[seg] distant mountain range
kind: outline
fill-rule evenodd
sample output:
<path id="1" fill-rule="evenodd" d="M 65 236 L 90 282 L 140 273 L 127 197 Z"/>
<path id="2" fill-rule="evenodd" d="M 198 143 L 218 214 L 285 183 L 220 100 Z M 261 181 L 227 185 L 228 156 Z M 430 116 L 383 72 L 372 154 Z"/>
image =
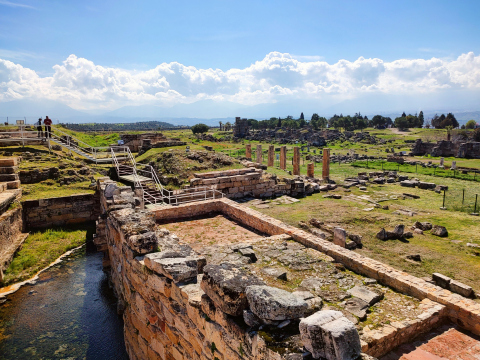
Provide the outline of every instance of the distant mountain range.
<path id="1" fill-rule="evenodd" d="M 455 108 L 450 108 L 446 105 L 440 109 L 433 106 L 426 106 L 433 101 L 425 101 L 425 106 L 420 106 L 420 101 L 413 96 L 409 97 L 397 97 L 381 95 L 368 95 L 331 105 L 324 102 L 307 99 L 303 100 L 287 101 L 249 106 L 224 101 L 204 100 L 189 104 L 178 104 L 171 107 L 162 107 L 151 105 L 127 106 L 111 111 L 106 111 L 100 114 L 96 111 L 79 111 L 57 101 L 24 99 L 0 103 L 0 123 L 7 121 L 14 124 L 17 119 L 26 119 L 28 124 L 32 124 L 40 117 L 44 118 L 47 114 L 56 123 L 126 123 L 152 121 L 159 121 L 175 125 L 185 125 L 190 126 L 201 122 L 211 126 L 218 126 L 219 122 L 234 122 L 236 116 L 261 120 L 279 116 L 284 117 L 290 115 L 297 119 L 302 111 L 308 120 L 314 112 L 329 118 L 335 114 L 352 115 L 358 111 L 370 118 L 378 114 L 394 118 L 400 116 L 403 111 L 414 114 L 422 110 L 426 119 L 432 118 L 436 114 L 453 112 L 461 125 L 472 118 L 480 123 L 480 111 L 473 110 L 466 106 L 462 108 L 462 104 L 470 104 L 472 99 L 463 101 L 459 99 Z M 383 105 L 376 111 L 369 110 L 374 108 L 373 100 Z"/>

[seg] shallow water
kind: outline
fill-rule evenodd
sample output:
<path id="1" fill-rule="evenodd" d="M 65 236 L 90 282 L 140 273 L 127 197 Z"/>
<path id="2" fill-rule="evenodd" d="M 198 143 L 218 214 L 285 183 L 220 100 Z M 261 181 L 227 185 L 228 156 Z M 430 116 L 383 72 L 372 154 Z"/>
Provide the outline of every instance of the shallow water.
<path id="1" fill-rule="evenodd" d="M 8 301 L 0 306 L 0 359 L 128 359 L 125 349 L 123 334 L 123 321 L 116 313 L 116 305 L 113 291 L 109 288 L 107 278 L 102 269 L 102 253 L 92 252 L 83 248 L 60 264 L 41 274 L 38 282 L 34 285 L 27 285 L 8 297 Z"/>

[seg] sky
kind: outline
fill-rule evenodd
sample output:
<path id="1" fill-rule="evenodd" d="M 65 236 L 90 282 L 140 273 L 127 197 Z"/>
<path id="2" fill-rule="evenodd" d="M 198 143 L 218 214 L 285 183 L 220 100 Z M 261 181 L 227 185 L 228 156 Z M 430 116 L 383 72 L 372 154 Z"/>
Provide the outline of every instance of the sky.
<path id="1" fill-rule="evenodd" d="M 254 107 L 269 103 L 268 111 L 272 111 L 278 103 L 296 105 L 309 101 L 323 111 L 336 104 L 364 104 L 364 111 L 385 110 L 389 106 L 405 107 L 415 98 L 415 107 L 449 107 L 479 111 L 480 82 L 480 1 L 405 0 L 399 1 L 312 0 L 238 1 L 100 1 L 0 0 L 0 103 L 29 99 L 54 101 L 82 111 L 109 111 L 128 106 L 152 106 L 169 107 L 205 101 Z"/>

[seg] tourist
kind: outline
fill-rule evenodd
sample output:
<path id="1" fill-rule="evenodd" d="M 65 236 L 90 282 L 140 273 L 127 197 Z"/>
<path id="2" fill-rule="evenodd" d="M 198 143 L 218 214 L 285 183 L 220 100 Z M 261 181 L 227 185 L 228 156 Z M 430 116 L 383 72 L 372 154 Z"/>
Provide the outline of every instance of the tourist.
<path id="1" fill-rule="evenodd" d="M 37 135 L 39 138 L 43 138 L 42 122 L 42 118 L 39 118 L 37 124 L 36 122 L 37 128 L 37 133 L 38 131 Z"/>
<path id="2" fill-rule="evenodd" d="M 44 118 L 45 132 L 45 137 L 50 138 L 51 138 L 51 129 L 52 121 L 47 115 L 45 119 Z"/>

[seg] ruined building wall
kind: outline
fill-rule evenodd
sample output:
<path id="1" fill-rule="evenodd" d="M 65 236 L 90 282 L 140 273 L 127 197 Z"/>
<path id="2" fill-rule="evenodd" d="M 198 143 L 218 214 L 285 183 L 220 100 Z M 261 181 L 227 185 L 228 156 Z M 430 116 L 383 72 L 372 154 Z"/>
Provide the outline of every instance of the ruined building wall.
<path id="1" fill-rule="evenodd" d="M 95 221 L 100 213 L 98 197 L 96 194 L 80 194 L 71 196 L 33 200 L 26 200 L 22 202 L 24 227 L 29 229 L 34 228 L 43 228 L 78 223 L 83 223 L 89 221 Z"/>
<path id="2" fill-rule="evenodd" d="M 261 336 L 256 333 L 248 333 L 242 321 L 224 312 L 212 298 L 203 291 L 202 274 L 206 259 L 191 252 L 186 255 L 177 254 L 170 268 L 166 261 L 161 267 L 154 259 L 164 259 L 160 248 L 167 242 L 173 242 L 179 246 L 176 251 L 186 250 L 178 242 L 178 238 L 156 227 L 156 221 L 178 219 L 219 212 L 243 224 L 268 235 L 286 234 L 306 246 L 322 252 L 359 274 L 368 276 L 394 289 L 422 300 L 422 313 L 413 321 L 391 324 L 381 329 L 372 330 L 362 336 L 362 351 L 377 356 L 383 355 L 397 345 L 410 340 L 419 333 L 430 330 L 447 317 L 461 326 L 480 335 L 480 304 L 374 260 L 365 257 L 236 203 L 226 198 L 199 202 L 149 211 L 136 209 L 137 200 L 129 187 L 117 188 L 111 180 L 99 180 L 103 216 L 98 219 L 96 245 L 106 252 L 105 265 L 110 266 L 111 279 L 119 299 L 119 309 L 124 311 L 126 347 L 131 359 L 256 359 L 285 359 L 267 347 Z M 182 282 L 186 278 L 198 277 L 198 281 Z M 104 197 L 105 192 L 112 195 L 108 198 Z"/>
<path id="3" fill-rule="evenodd" d="M 191 186 L 204 186 L 213 187 L 222 192 L 227 198 L 241 198 L 246 196 L 261 197 L 282 196 L 282 195 L 301 196 L 305 193 L 305 186 L 303 181 L 285 180 L 289 182 L 279 182 L 275 177 L 267 176 L 261 169 L 251 168 L 240 169 L 202 173 L 197 173 L 193 175 L 196 177 L 189 181 Z"/>
<path id="4" fill-rule="evenodd" d="M 105 220 L 99 219 L 96 236 L 94 240 L 97 246 L 106 250 L 108 255 L 103 264 L 111 266 L 111 279 L 120 304 L 119 308 L 123 310 L 125 343 L 130 359 L 208 359 L 229 360 L 252 359 L 283 359 L 280 355 L 267 348 L 263 340 L 258 334 L 252 335 L 233 318 L 216 308 L 208 297 L 204 296 L 199 283 L 182 283 L 160 273 L 140 253 L 156 251 L 157 241 L 149 244 L 148 239 L 154 230 L 155 224 L 155 213 L 144 210 L 134 209 L 134 196 L 132 190 L 117 188 L 112 198 L 101 197 L 102 210 L 108 215 Z M 219 205 L 214 202 L 194 203 L 211 211 Z M 104 191 L 109 182 L 105 180 L 99 182 L 100 188 Z M 197 258 L 198 272 L 202 273 L 202 258 Z M 170 208 L 173 215 L 176 208 Z"/>

